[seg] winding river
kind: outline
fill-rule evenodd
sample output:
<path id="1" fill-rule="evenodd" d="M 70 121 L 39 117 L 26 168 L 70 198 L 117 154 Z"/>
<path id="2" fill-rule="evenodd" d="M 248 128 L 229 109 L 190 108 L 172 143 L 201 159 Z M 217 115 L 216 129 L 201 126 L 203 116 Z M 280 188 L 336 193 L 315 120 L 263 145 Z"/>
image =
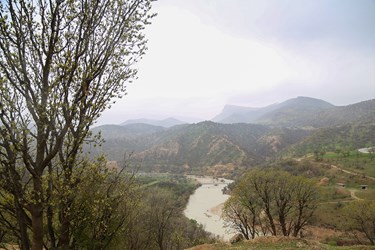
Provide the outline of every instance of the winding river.
<path id="1" fill-rule="evenodd" d="M 232 180 L 222 179 L 224 178 L 215 179 L 211 177 L 206 177 L 188 176 L 195 179 L 202 184 L 190 197 L 186 208 L 184 212 L 189 219 L 193 219 L 204 226 L 205 230 L 214 234 L 225 240 L 229 240 L 233 233 L 229 233 L 227 229 L 224 226 L 224 221 L 220 217 L 222 205 L 230 196 L 222 193 L 222 189 L 232 182 Z"/>

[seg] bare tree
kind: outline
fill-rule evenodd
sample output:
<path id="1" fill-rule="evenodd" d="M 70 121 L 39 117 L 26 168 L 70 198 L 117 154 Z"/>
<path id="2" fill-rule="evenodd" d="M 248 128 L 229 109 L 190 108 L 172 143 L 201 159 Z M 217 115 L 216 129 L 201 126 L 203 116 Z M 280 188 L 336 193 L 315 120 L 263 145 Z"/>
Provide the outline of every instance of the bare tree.
<path id="1" fill-rule="evenodd" d="M 231 228 L 243 235 L 245 239 L 249 240 L 254 238 L 259 235 L 260 227 L 260 216 L 261 214 L 259 210 L 260 207 L 251 202 L 251 200 L 246 200 L 245 204 L 239 200 L 237 196 L 231 196 L 226 202 L 223 209 L 223 213 L 222 217 L 226 223 L 226 226 Z"/>
<path id="2" fill-rule="evenodd" d="M 81 146 L 90 135 L 89 128 L 105 109 L 109 108 L 114 99 L 124 96 L 126 82 L 131 82 L 136 76 L 134 65 L 146 51 L 146 41 L 142 31 L 153 15 L 149 14 L 152 0 L 76 1 L 48 0 L 8 0 L 0 4 L 0 175 L 6 182 L 2 183 L 2 190 L 12 195 L 13 199 L 12 212 L 17 222 L 17 236 L 20 240 L 20 249 L 39 249 L 58 246 L 63 249 L 67 249 L 71 226 L 68 218 L 64 218 L 72 203 L 68 194 L 60 205 L 58 212 L 61 216 L 61 226 L 60 235 L 54 239 L 52 231 L 52 222 L 48 220 L 50 236 L 45 235 L 45 218 L 52 218 L 54 213 L 48 205 L 48 201 L 53 189 L 52 178 L 48 178 L 53 169 L 59 168 L 59 177 L 67 190 L 76 184 L 72 181 L 73 168 L 81 161 Z M 29 229 L 32 233 L 32 239 L 27 238 Z"/>

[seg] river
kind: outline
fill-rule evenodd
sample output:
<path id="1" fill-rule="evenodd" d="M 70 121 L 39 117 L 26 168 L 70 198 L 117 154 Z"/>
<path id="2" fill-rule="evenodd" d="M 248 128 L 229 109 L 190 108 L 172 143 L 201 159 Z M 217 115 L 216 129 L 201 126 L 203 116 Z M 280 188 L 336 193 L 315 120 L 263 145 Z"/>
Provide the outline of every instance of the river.
<path id="1" fill-rule="evenodd" d="M 228 229 L 224 227 L 224 221 L 220 217 L 222 204 L 230 197 L 222 193 L 222 189 L 232 182 L 232 180 L 222 179 L 224 178 L 215 179 L 211 177 L 206 177 L 188 176 L 195 179 L 202 184 L 190 197 L 186 208 L 184 212 L 189 219 L 193 219 L 204 226 L 205 230 L 216 235 L 225 240 L 229 240 L 233 233 L 228 233 L 227 231 Z"/>

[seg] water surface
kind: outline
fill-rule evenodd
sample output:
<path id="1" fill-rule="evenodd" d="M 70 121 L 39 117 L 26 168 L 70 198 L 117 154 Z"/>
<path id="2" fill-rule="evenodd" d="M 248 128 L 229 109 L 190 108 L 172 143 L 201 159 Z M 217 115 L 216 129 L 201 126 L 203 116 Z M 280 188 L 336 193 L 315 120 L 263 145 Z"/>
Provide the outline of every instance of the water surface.
<path id="1" fill-rule="evenodd" d="M 222 179 L 224 178 L 215 179 L 211 177 L 201 177 L 191 176 L 189 177 L 194 178 L 203 185 L 197 189 L 194 194 L 190 196 L 188 204 L 185 210 L 185 214 L 188 218 L 193 219 L 204 226 L 205 230 L 219 236 L 225 240 L 228 240 L 234 233 L 228 233 L 226 228 L 224 226 L 224 221 L 220 217 L 220 209 L 217 208 L 219 205 L 224 203 L 230 196 L 222 193 L 222 189 L 232 182 L 232 180 Z"/>

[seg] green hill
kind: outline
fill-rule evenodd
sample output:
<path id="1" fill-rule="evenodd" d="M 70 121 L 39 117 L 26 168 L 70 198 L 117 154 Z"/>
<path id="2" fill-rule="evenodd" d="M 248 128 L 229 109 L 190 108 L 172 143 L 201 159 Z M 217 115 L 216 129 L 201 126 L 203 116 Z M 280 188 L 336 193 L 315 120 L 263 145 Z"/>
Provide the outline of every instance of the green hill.
<path id="1" fill-rule="evenodd" d="M 375 123 L 355 123 L 353 124 L 347 124 L 318 130 L 313 133 L 289 149 L 294 155 L 304 155 L 308 153 L 311 153 L 315 150 L 321 150 L 330 151 L 334 152 L 338 150 L 344 150 L 348 151 L 355 150 L 365 147 L 374 146 L 375 144 Z"/>

